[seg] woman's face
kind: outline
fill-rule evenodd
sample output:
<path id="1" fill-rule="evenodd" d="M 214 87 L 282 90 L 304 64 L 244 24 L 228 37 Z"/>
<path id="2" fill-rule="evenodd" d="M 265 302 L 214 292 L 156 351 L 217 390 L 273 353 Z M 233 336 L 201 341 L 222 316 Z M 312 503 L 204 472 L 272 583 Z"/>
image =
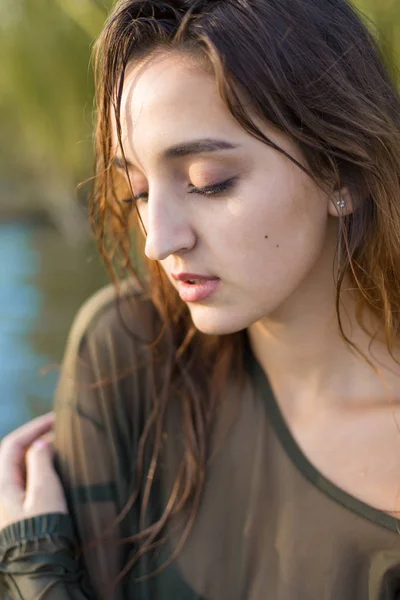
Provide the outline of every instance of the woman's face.
<path id="1" fill-rule="evenodd" d="M 299 291 L 314 270 L 320 269 L 328 237 L 329 199 L 302 170 L 281 154 L 246 133 L 231 115 L 221 100 L 213 76 L 183 57 L 173 54 L 153 59 L 146 64 L 130 70 L 126 78 L 121 110 L 122 140 L 130 177 L 140 213 L 147 232 L 145 251 L 149 258 L 160 262 L 171 283 L 188 305 L 195 326 L 206 334 L 225 334 L 241 330 L 265 317 L 275 315 Z M 261 128 L 277 144 L 304 165 L 304 158 L 294 143 L 267 125 Z M 199 275 L 198 283 L 181 282 L 173 277 L 184 274 Z M 117 148 L 115 165 L 121 169 L 121 150 Z M 207 282 L 201 281 L 201 275 L 215 279 Z"/>

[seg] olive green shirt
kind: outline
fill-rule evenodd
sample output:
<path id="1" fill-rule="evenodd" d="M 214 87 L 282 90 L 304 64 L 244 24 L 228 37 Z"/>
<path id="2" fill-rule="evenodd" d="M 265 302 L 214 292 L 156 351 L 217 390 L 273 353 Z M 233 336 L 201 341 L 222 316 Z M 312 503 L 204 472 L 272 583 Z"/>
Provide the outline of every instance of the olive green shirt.
<path id="1" fill-rule="evenodd" d="M 239 395 L 233 381 L 219 409 L 214 426 L 212 459 L 209 463 L 202 500 L 194 525 L 182 551 L 158 575 L 144 577 L 164 563 L 179 542 L 178 531 L 170 531 L 165 543 L 137 561 L 108 598 L 129 600 L 400 600 L 400 538 L 396 519 L 351 497 L 319 473 L 300 450 L 284 420 L 265 375 L 246 344 L 246 382 Z M 70 515 L 50 514 L 14 523 L 0 532 L 0 600 L 86 600 L 103 598 L 108 586 L 136 554 L 139 547 L 134 542 L 114 543 L 139 531 L 138 500 L 109 533 L 110 544 L 101 543 L 78 552 L 78 547 L 101 535 L 119 514 L 135 489 L 136 460 L 141 434 L 152 407 L 149 370 L 150 351 L 139 340 L 153 339 L 160 321 L 152 304 L 127 284 L 118 309 L 111 286 L 100 291 L 84 305 L 71 328 L 56 398 L 56 465 L 66 492 Z M 158 517 L 170 490 L 181 446 L 182 418 L 172 402 L 164 436 L 163 468 L 150 499 L 149 521 Z"/>

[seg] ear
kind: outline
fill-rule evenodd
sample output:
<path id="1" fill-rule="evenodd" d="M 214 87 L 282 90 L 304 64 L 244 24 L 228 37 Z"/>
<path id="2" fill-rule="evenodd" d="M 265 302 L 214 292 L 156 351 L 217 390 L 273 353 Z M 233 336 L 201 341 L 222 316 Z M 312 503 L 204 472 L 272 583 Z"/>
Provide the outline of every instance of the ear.
<path id="1" fill-rule="evenodd" d="M 330 216 L 337 217 L 341 217 L 346 216 L 350 214 L 354 211 L 354 203 L 353 198 L 347 186 L 343 186 L 340 190 L 332 192 L 331 195 L 328 206 L 328 212 Z"/>

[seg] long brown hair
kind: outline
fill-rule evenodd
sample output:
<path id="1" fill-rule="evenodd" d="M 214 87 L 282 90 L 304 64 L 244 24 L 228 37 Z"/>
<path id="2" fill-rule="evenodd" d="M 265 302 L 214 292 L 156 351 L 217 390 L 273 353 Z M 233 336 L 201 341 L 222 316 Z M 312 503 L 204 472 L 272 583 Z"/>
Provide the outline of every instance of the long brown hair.
<path id="1" fill-rule="evenodd" d="M 127 211 L 120 199 L 133 192 L 125 187 L 112 164 L 111 116 L 114 112 L 121 143 L 120 107 L 126 67 L 156 52 L 179 51 L 199 56 L 215 76 L 221 96 L 229 111 L 248 133 L 284 154 L 321 186 L 332 181 L 337 189 L 348 186 L 356 205 L 353 214 L 340 218 L 339 242 L 342 248 L 337 285 L 337 317 L 343 337 L 339 306 L 341 286 L 345 274 L 350 277 L 358 295 L 359 319 L 366 306 L 383 322 L 387 346 L 391 354 L 399 331 L 400 315 L 400 106 L 399 97 L 386 69 L 376 42 L 360 15 L 346 0 L 168 0 L 120 0 L 115 6 L 96 45 L 95 64 L 97 94 L 96 181 L 91 201 L 91 217 L 101 253 L 116 284 L 119 279 L 137 271 L 132 249 L 132 241 L 139 243 L 135 256 L 143 255 L 143 237 L 138 228 L 139 219 Z M 154 408 L 142 437 L 142 447 L 149 444 L 150 460 L 145 468 L 141 454 L 138 467 L 142 477 L 142 512 L 146 510 L 154 473 L 158 468 L 164 419 L 175 378 L 180 377 L 180 395 L 184 427 L 185 448 L 173 491 L 161 518 L 130 538 L 140 541 L 140 549 L 133 562 L 161 539 L 169 519 L 178 512 L 187 514 L 187 526 L 182 537 L 182 544 L 188 534 L 200 501 L 208 458 L 211 421 L 230 373 L 239 373 L 242 362 L 242 335 L 204 336 L 195 330 L 186 307 L 169 285 L 157 265 L 140 261 L 139 268 L 145 275 L 142 284 L 162 317 L 164 325 L 158 337 L 169 339 L 170 367 L 167 391 L 154 399 Z M 264 135 L 254 123 L 255 114 L 295 140 L 306 159 L 307 167 L 302 166 Z M 199 389 L 197 381 L 206 381 L 210 384 Z M 124 510 L 125 515 L 134 502 L 132 497 Z"/>

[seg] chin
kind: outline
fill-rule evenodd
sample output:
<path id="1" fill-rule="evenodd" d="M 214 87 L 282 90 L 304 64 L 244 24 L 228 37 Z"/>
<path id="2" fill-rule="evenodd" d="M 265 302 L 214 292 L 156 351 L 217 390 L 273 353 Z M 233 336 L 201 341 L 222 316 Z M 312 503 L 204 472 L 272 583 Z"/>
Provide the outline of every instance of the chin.
<path id="1" fill-rule="evenodd" d="M 227 335 L 235 333 L 248 327 L 253 323 L 247 317 L 247 319 L 242 315 L 234 314 L 226 310 L 218 309 L 212 309 L 198 306 L 194 307 L 189 306 L 190 311 L 193 323 L 199 331 L 207 335 Z"/>

